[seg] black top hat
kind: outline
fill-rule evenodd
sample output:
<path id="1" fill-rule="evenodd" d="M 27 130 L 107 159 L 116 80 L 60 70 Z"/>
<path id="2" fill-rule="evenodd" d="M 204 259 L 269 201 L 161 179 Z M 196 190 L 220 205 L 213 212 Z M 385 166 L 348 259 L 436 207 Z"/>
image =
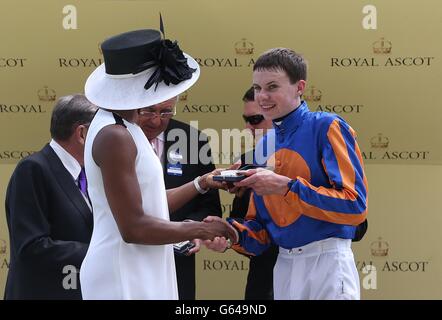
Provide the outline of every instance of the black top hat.
<path id="1" fill-rule="evenodd" d="M 188 66 L 187 61 L 177 43 L 169 40 L 162 40 L 160 32 L 152 29 L 144 29 L 124 33 L 110 38 L 104 41 L 101 46 L 105 63 L 106 73 L 110 75 L 115 75 L 136 74 L 149 68 L 156 66 L 158 69 L 150 79 L 146 83 L 145 89 L 147 89 L 154 83 L 165 81 L 167 85 L 170 83 L 177 84 L 184 80 L 190 79 L 195 70 Z"/>
<path id="2" fill-rule="evenodd" d="M 101 45 L 104 58 L 106 73 L 112 75 L 118 75 L 134 73 L 142 65 L 148 61 L 155 61 L 155 59 L 158 55 L 159 48 L 161 44 L 161 35 L 159 31 L 151 29 L 145 29 L 128 32 L 114 36 L 104 41 Z"/>

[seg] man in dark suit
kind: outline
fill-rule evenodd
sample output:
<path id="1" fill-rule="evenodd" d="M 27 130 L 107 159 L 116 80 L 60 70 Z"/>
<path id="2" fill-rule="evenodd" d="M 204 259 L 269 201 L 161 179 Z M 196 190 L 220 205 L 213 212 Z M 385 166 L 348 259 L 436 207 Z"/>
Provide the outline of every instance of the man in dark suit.
<path id="1" fill-rule="evenodd" d="M 196 178 L 214 170 L 214 163 L 203 163 L 199 157 L 200 149 L 207 158 L 211 159 L 210 149 L 208 145 L 207 137 L 203 136 L 198 130 L 184 123 L 170 118 L 175 115 L 177 96 L 162 103 L 144 108 L 139 111 L 139 123 L 146 136 L 152 145 L 163 166 L 164 176 L 166 189 L 178 187 Z M 176 211 L 170 213 L 170 221 L 178 221 L 191 220 L 200 221 L 209 215 L 218 216 L 222 215 L 218 190 L 213 189 L 208 191 L 199 190 L 201 194 Z M 177 277 L 179 300 L 195 300 L 195 255 L 186 256 L 175 254 L 175 261 Z M 197 137 L 195 142 L 191 137 Z"/>
<path id="2" fill-rule="evenodd" d="M 94 115 L 97 108 L 83 96 L 78 94 L 59 98 L 52 113 L 50 130 L 52 139 L 43 149 L 20 161 L 12 175 L 7 189 L 5 205 L 10 241 L 10 264 L 5 291 L 5 299 L 82 299 L 77 273 L 86 254 L 92 233 L 93 220 L 87 193 L 83 164 L 84 144 L 88 126 Z"/>

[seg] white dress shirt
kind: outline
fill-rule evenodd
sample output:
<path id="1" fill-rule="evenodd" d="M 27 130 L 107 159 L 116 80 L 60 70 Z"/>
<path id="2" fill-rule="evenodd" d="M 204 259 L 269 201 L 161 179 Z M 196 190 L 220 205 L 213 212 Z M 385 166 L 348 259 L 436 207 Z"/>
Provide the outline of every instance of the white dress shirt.
<path id="1" fill-rule="evenodd" d="M 59 144 L 54 140 L 52 139 L 49 144 L 61 161 L 63 165 L 73 178 L 76 184 L 78 185 L 78 178 L 81 170 L 81 166 L 76 159 Z M 83 196 L 83 197 L 90 209 L 91 209 L 91 206 L 88 199 L 86 197 L 82 192 L 80 192 Z"/>

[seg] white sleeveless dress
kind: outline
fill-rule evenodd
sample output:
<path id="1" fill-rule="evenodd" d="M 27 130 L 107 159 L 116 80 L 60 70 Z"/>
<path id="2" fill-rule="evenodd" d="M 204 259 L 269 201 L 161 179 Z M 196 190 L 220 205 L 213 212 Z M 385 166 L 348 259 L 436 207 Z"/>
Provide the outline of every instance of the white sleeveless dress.
<path id="1" fill-rule="evenodd" d="M 172 245 L 141 245 L 124 243 L 106 198 L 101 171 L 92 158 L 92 145 L 97 134 L 105 126 L 116 123 L 113 113 L 100 109 L 94 118 L 89 128 L 85 146 L 85 165 L 88 181 L 88 190 L 93 208 L 94 227 L 91 242 L 87 253 L 80 270 L 80 280 L 83 299 L 154 299 L 158 300 L 169 299 L 178 299 L 175 267 L 173 249 Z M 162 167 L 160 162 L 140 127 L 123 119 L 124 123 L 132 137 L 137 148 L 136 165 L 136 171 L 141 191 L 143 209 L 146 215 L 150 215 L 162 219 L 169 220 L 169 214 Z"/>

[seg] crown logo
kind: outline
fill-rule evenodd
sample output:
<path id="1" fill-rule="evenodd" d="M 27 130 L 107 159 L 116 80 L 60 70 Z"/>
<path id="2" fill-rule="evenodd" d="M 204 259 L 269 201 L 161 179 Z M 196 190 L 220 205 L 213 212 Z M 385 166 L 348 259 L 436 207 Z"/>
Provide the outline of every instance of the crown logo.
<path id="1" fill-rule="evenodd" d="M 56 97 L 56 92 L 52 89 L 51 89 L 46 86 L 45 85 L 42 89 L 38 90 L 38 92 L 37 93 L 40 101 L 55 101 Z"/>
<path id="2" fill-rule="evenodd" d="M 0 239 L 0 254 L 6 254 L 7 244 L 6 246 L 6 241 L 2 239 Z"/>
<path id="3" fill-rule="evenodd" d="M 244 55 L 249 55 L 253 54 L 254 48 L 253 43 L 252 43 L 248 41 L 244 38 L 241 39 L 241 40 L 235 43 L 235 50 L 237 54 Z"/>
<path id="4" fill-rule="evenodd" d="M 389 144 L 389 140 L 387 137 L 383 137 L 381 133 L 377 134 L 379 135 L 373 137 L 370 139 L 371 147 L 374 148 L 387 148 Z"/>
<path id="5" fill-rule="evenodd" d="M 382 239 L 380 236 L 377 241 L 372 242 L 370 246 L 371 252 L 371 253 L 373 256 L 384 257 L 388 255 L 389 246 L 387 242 L 386 241 L 382 241 Z"/>
<path id="6" fill-rule="evenodd" d="M 320 101 L 322 97 L 322 93 L 321 90 L 317 89 L 316 88 L 315 86 L 311 86 L 306 89 L 303 95 L 303 98 L 307 101 Z"/>
<path id="7" fill-rule="evenodd" d="M 381 39 L 373 43 L 372 47 L 373 49 L 373 53 L 378 54 L 387 54 L 391 53 L 392 45 L 392 44 L 390 41 L 386 40 L 382 37 Z"/>
<path id="8" fill-rule="evenodd" d="M 187 101 L 188 93 L 187 89 L 186 91 L 185 91 L 179 95 L 179 101 Z"/>

